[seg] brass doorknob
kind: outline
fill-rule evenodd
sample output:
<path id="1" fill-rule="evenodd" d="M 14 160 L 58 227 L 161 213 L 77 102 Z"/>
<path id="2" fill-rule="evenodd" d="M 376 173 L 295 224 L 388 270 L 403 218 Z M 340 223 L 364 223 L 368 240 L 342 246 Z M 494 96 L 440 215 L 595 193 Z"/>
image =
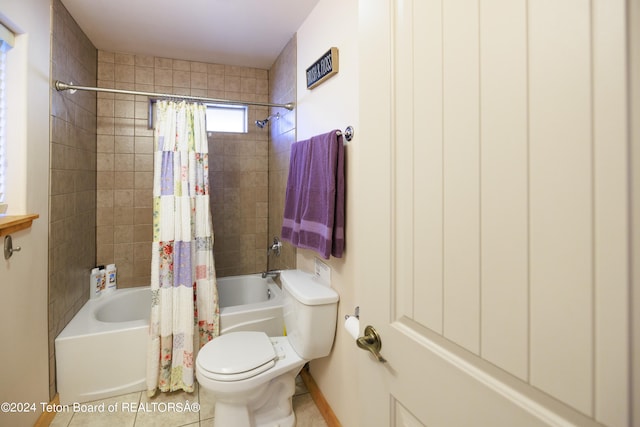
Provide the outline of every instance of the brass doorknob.
<path id="1" fill-rule="evenodd" d="M 380 354 L 381 346 L 382 346 L 380 336 L 372 325 L 367 325 L 364 331 L 364 336 L 360 337 L 356 340 L 357 346 L 362 349 L 370 351 L 376 358 L 380 362 L 384 363 L 387 360 Z"/>

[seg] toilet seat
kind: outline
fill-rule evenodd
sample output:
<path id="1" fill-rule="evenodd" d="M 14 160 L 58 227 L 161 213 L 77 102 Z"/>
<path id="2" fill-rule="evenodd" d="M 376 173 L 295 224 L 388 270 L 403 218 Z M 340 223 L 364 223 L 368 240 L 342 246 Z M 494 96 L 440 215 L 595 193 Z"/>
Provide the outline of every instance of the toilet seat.
<path id="1" fill-rule="evenodd" d="M 204 375 L 211 379 L 219 381 L 240 381 L 255 376 L 272 368 L 275 364 L 277 356 L 270 338 L 264 332 L 242 331 L 222 335 L 207 343 L 200 351 L 197 362 Z"/>

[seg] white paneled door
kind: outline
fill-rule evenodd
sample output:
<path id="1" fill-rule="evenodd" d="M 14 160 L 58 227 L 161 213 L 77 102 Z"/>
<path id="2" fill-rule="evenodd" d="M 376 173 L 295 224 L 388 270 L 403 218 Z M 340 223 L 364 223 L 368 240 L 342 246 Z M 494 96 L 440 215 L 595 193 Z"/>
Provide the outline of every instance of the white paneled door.
<path id="1" fill-rule="evenodd" d="M 358 206 L 368 206 L 355 223 L 361 240 L 352 244 L 359 261 L 361 325 L 373 325 L 381 336 L 383 364 L 363 350 L 359 355 L 362 425 L 445 426 L 629 425 L 629 198 L 626 13 L 623 0 L 362 0 L 359 9 L 360 51 L 360 130 L 354 161 L 359 165 Z"/>

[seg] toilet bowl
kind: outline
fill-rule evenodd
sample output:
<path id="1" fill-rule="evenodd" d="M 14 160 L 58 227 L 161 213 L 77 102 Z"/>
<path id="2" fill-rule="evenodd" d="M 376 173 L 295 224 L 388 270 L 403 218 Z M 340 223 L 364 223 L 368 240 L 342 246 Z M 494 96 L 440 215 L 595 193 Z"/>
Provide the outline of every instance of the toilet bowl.
<path id="1" fill-rule="evenodd" d="M 312 275 L 296 270 L 288 270 L 281 273 L 284 298 L 283 312 L 288 336 L 269 337 L 263 332 L 242 331 L 222 335 L 203 346 L 196 359 L 196 375 L 200 386 L 209 391 L 215 398 L 215 411 L 214 426 L 254 427 L 271 426 L 292 427 L 296 424 L 291 402 L 295 389 L 295 378 L 306 362 L 329 354 L 335 334 L 338 295 L 333 289 L 317 281 Z"/>

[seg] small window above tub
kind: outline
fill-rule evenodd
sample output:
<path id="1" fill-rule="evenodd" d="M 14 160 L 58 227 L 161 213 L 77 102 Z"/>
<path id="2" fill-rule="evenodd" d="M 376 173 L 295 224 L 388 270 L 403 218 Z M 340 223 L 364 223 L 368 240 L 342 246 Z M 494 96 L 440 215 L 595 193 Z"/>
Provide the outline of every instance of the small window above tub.
<path id="1" fill-rule="evenodd" d="M 220 132 L 243 133 L 247 133 L 248 113 L 248 106 L 236 105 L 206 104 L 206 128 L 207 132 Z"/>

